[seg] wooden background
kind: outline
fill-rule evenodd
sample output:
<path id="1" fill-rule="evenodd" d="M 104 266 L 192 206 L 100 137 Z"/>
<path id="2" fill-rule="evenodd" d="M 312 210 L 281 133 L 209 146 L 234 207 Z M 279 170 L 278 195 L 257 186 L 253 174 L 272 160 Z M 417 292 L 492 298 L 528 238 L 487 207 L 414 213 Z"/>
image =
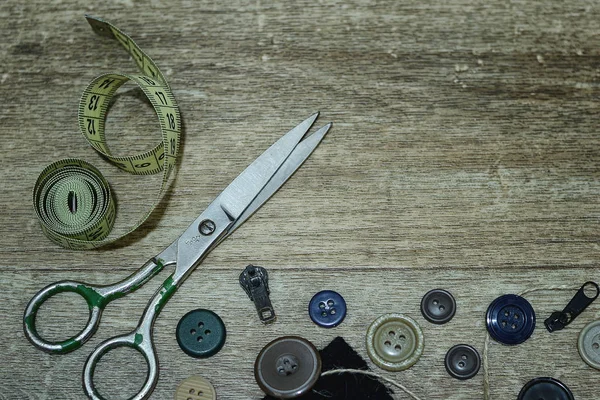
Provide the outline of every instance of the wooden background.
<path id="1" fill-rule="evenodd" d="M 551 286 L 577 287 L 587 280 L 599 280 L 600 158 L 597 115 L 600 108 L 600 5 L 594 1 L 326 1 L 109 1 L 103 2 L 4 0 L 0 5 L 0 128 L 4 158 L 0 187 L 2 222 L 0 226 L 0 399 L 82 399 L 81 373 L 86 356 L 103 339 L 133 329 L 150 294 L 169 272 L 164 272 L 143 289 L 108 306 L 98 333 L 83 348 L 64 356 L 50 356 L 29 345 L 22 332 L 22 314 L 28 300 L 47 283 L 69 278 L 107 284 L 123 278 L 177 237 L 223 188 L 272 142 L 316 110 L 322 111 L 318 124 L 334 121 L 332 131 L 299 172 L 250 220 L 210 255 L 163 310 L 154 331 L 161 365 L 160 378 L 152 399 L 171 399 L 180 380 L 197 373 L 213 381 L 220 399 L 257 399 L 262 395 L 253 378 L 253 361 L 265 343 L 283 334 L 300 334 L 321 348 L 336 336 L 342 336 L 367 360 L 364 338 L 369 322 L 384 312 L 403 312 L 415 318 L 424 330 L 426 345 L 423 357 L 411 370 L 390 374 L 371 365 L 374 371 L 406 385 L 422 399 L 482 399 L 482 373 L 463 383 L 447 376 L 442 357 L 451 346 L 465 341 L 483 351 L 485 308 L 498 295 Z M 117 44 L 94 35 L 83 14 L 105 18 L 132 36 L 165 72 L 180 105 L 185 124 L 182 154 L 177 176 L 160 206 L 141 229 L 111 248 L 80 253 L 56 247 L 42 234 L 31 205 L 31 190 L 42 167 L 63 157 L 81 157 L 98 166 L 111 182 L 119 205 L 115 233 L 122 232 L 148 207 L 157 190 L 158 176 L 139 178 L 122 173 L 99 158 L 77 132 L 77 107 L 82 90 L 94 76 L 111 71 L 134 72 L 134 64 Z M 567 303 L 574 291 L 539 291 L 527 295 L 538 315 L 539 324 L 532 338 L 518 347 L 490 346 L 490 399 L 512 399 L 533 376 L 554 376 L 569 385 L 578 400 L 598 399 L 598 371 L 586 366 L 576 351 L 577 334 L 586 323 L 600 317 L 598 302 L 564 331 L 549 335 L 540 322 Z M 158 141 L 158 126 L 151 109 L 134 86 L 126 86 L 109 114 L 107 128 L 110 144 L 121 155 L 143 150 Z M 201 307 L 213 309 L 228 326 L 227 344 L 216 356 L 201 361 L 190 358 L 179 349 L 174 334 L 176 323 L 188 310 Z M 125 349 L 107 355 L 98 369 L 98 387 L 108 398 L 126 399 L 146 378 L 142 357 Z M 63 295 L 49 301 L 38 317 L 43 333 L 56 340 L 77 332 L 87 320 L 86 307 L 77 296 Z M 274 325 L 261 327 L 253 306 L 237 283 L 238 274 L 249 262 L 266 267 L 271 272 L 271 298 L 279 318 Z M 345 296 L 350 309 L 343 325 L 329 331 L 310 323 L 306 310 L 309 298 L 320 289 L 335 289 Z M 453 291 L 459 308 L 452 322 L 436 327 L 424 320 L 417 309 L 423 293 L 438 286 Z"/>

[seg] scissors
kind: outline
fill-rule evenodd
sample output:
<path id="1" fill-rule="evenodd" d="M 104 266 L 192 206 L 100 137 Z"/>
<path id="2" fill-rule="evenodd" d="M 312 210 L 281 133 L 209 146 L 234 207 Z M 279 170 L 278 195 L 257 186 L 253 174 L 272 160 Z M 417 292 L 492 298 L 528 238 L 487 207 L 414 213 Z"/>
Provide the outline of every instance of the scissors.
<path id="1" fill-rule="evenodd" d="M 97 330 L 102 312 L 108 303 L 138 289 L 166 266 L 175 265 L 175 270 L 162 284 L 149 301 L 136 328 L 130 333 L 113 337 L 99 344 L 87 359 L 83 372 L 83 388 L 89 398 L 95 400 L 105 400 L 94 386 L 93 377 L 97 363 L 107 352 L 118 347 L 129 347 L 141 352 L 148 365 L 146 381 L 138 393 L 128 400 L 142 400 L 148 398 L 157 384 L 159 372 L 158 360 L 153 340 L 153 325 L 161 310 L 183 282 L 211 251 L 241 225 L 281 187 L 312 153 L 332 126 L 330 122 L 310 135 L 306 135 L 318 117 L 315 113 L 284 135 L 236 177 L 175 241 L 159 254 L 151 258 L 137 271 L 120 282 L 110 285 L 93 285 L 76 281 L 62 281 L 51 284 L 38 292 L 29 302 L 24 313 L 24 333 L 33 345 L 49 353 L 66 353 L 81 347 Z M 35 326 L 36 313 L 42 304 L 51 297 L 62 292 L 74 292 L 83 297 L 89 306 L 89 318 L 86 326 L 76 336 L 61 342 L 49 342 L 40 337 Z"/>

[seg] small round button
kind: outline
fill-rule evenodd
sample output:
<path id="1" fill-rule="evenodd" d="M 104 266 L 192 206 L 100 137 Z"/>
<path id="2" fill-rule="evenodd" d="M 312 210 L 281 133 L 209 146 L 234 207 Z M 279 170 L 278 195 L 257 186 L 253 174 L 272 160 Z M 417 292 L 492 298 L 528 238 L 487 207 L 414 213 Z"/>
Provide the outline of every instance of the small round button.
<path id="1" fill-rule="evenodd" d="M 511 294 L 507 294 L 497 298 L 489 305 L 486 315 L 486 324 L 488 332 L 493 339 L 501 343 L 508 345 L 516 345 L 524 342 L 531 336 L 535 328 L 535 313 L 530 303 L 522 297 Z"/>
<path id="2" fill-rule="evenodd" d="M 212 384 L 204 378 L 200 376 L 191 376 L 180 383 L 180 384 L 176 390 L 175 396 L 175 400 L 216 400 L 216 392 Z"/>
<path id="3" fill-rule="evenodd" d="M 212 311 L 204 309 L 198 309 L 189 312 L 182 317 L 179 322 L 176 329 L 176 335 L 177 341 L 181 349 L 187 354 L 192 357 L 199 358 L 207 358 L 217 353 L 224 345 L 226 338 L 226 329 L 222 320 L 217 314 Z"/>
<path id="4" fill-rule="evenodd" d="M 443 324 L 449 322 L 454 317 L 456 310 L 456 302 L 452 294 L 445 290 L 441 289 L 433 289 L 424 295 L 421 301 L 421 311 L 424 318 L 430 322 L 436 324 Z"/>
<path id="5" fill-rule="evenodd" d="M 553 378 L 545 377 L 542 377 L 533 379 L 523 386 L 518 396 L 517 400 L 574 400 L 574 396 L 568 387 L 558 380 Z"/>
<path id="6" fill-rule="evenodd" d="M 337 292 L 330 290 L 324 290 L 315 294 L 309 302 L 308 310 L 311 320 L 316 324 L 322 327 L 328 328 L 332 328 L 339 325 L 344 319 L 346 315 L 346 303 L 343 297 Z"/>
<path id="7" fill-rule="evenodd" d="M 367 352 L 373 362 L 380 367 L 389 371 L 401 371 L 410 367 L 416 363 L 423 352 L 424 344 L 424 338 L 422 330 L 419 326 L 412 318 L 399 314 L 392 313 L 382 315 L 373 321 L 367 330 L 366 341 Z"/>
<path id="8" fill-rule="evenodd" d="M 319 378 L 321 371 L 321 358 L 314 345 L 304 338 L 293 336 L 284 336 L 270 342 L 260 351 L 255 362 L 254 369 L 255 379 L 262 390 L 267 394 L 274 397 L 284 399 L 296 398 L 310 391 Z"/>
<path id="9" fill-rule="evenodd" d="M 447 353 L 445 357 L 445 367 L 448 373 L 453 377 L 457 379 L 464 380 L 474 377 L 479 371 L 481 364 L 481 359 L 479 354 L 474 347 L 464 344 L 458 344 L 460 345 L 453 346 Z"/>
<path id="10" fill-rule="evenodd" d="M 578 348 L 581 358 L 590 366 L 597 369 L 600 369 L 600 320 L 596 320 L 591 322 L 585 326 L 579 334 L 578 343 Z"/>

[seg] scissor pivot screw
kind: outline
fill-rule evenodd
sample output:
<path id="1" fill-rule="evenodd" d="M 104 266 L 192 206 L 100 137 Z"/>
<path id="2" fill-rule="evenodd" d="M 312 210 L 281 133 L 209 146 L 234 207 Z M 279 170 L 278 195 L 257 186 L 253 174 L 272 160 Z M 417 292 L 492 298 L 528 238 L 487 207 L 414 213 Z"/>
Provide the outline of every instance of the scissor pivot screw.
<path id="1" fill-rule="evenodd" d="M 198 228 L 200 233 L 205 236 L 209 236 L 210 235 L 215 231 L 216 227 L 215 223 L 211 220 L 209 219 L 205 219 L 199 224 L 199 228 Z"/>

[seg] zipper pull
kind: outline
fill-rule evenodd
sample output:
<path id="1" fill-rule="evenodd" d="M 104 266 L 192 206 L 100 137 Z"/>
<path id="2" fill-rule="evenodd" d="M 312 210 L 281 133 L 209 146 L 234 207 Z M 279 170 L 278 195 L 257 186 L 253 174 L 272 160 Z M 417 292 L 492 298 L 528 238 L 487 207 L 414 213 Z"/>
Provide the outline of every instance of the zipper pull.
<path id="1" fill-rule="evenodd" d="M 588 281 L 580 288 L 562 312 L 557 311 L 552 313 L 544 322 L 545 325 L 548 331 L 551 332 L 564 329 L 568 325 L 594 301 L 600 293 L 600 287 L 594 282 Z M 596 293 L 591 297 L 586 294 L 586 291 L 592 289 Z"/>
<path id="2" fill-rule="evenodd" d="M 256 307 L 260 320 L 265 324 L 271 323 L 275 320 L 276 316 L 269 297 L 270 291 L 268 285 L 268 274 L 265 268 L 258 266 L 248 265 L 240 275 L 239 280 L 240 284 Z"/>

